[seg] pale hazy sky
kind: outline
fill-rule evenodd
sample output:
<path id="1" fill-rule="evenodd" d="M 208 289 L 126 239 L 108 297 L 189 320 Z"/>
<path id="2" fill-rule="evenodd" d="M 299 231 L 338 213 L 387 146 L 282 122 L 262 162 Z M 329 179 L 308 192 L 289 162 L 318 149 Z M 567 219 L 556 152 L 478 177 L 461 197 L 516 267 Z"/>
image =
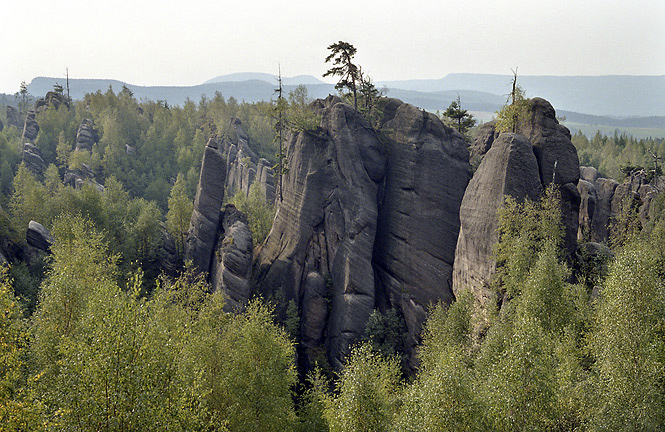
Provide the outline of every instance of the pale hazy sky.
<path id="1" fill-rule="evenodd" d="M 306 0 L 195 0 L 181 1 L 14 0 L 3 3 L 0 27 L 0 93 L 16 93 L 22 80 L 28 81 L 37 76 L 64 77 L 67 66 L 71 78 L 113 78 L 137 85 L 195 85 L 219 75 L 240 72 L 263 72 L 276 74 L 279 62 L 284 76 L 313 75 L 319 78 L 328 67 L 323 63 L 328 45 L 339 40 L 350 42 L 359 50 L 355 60 L 377 81 L 441 77 L 454 72 L 494 73 L 507 74 L 517 66 L 521 75 L 665 75 L 665 0 L 422 0 L 418 1 Z"/>

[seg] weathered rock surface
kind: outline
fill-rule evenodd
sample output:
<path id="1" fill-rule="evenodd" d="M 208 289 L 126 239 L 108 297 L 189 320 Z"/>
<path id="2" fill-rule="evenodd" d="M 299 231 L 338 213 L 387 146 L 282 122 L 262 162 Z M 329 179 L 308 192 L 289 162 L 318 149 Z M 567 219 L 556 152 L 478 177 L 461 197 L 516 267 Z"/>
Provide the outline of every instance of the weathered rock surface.
<path id="1" fill-rule="evenodd" d="M 41 177 L 47 168 L 45 163 L 38 148 L 34 145 L 30 143 L 25 143 L 22 154 L 22 160 L 26 166 L 33 174 L 39 178 Z"/>
<path id="2" fill-rule="evenodd" d="M 26 234 L 26 239 L 28 244 L 38 249 L 43 251 L 48 252 L 54 240 L 49 230 L 39 223 L 35 221 L 31 220 L 28 227 Z"/>
<path id="3" fill-rule="evenodd" d="M 61 93 L 54 91 L 50 91 L 46 93 L 45 98 L 38 99 L 35 103 L 35 112 L 41 112 L 47 109 L 51 106 L 54 106 L 57 110 L 63 105 L 68 106 L 69 104 L 65 95 Z"/>
<path id="4" fill-rule="evenodd" d="M 265 292 L 272 293 L 280 292 L 288 299 L 293 299 L 299 304 L 316 305 L 320 307 L 302 308 L 301 321 L 306 337 L 303 343 L 308 348 L 326 342 L 329 358 L 334 367 L 339 367 L 351 344 L 362 336 L 367 320 L 375 306 L 375 290 L 372 257 L 378 216 L 377 193 L 385 172 L 386 159 L 382 144 L 366 122 L 354 109 L 336 97 L 331 96 L 324 100 L 315 101 L 312 106 L 322 117 L 321 129 L 314 132 L 301 132 L 292 137 L 288 143 L 288 158 L 289 174 L 284 180 L 284 201 L 279 205 L 272 229 L 257 259 L 257 280 Z M 330 303 L 329 313 L 321 307 L 325 303 Z"/>
<path id="5" fill-rule="evenodd" d="M 489 150 L 499 134 L 495 129 L 496 121 L 490 121 L 479 126 L 474 141 L 469 150 L 470 152 L 470 160 L 479 163 L 482 158 Z"/>
<path id="6" fill-rule="evenodd" d="M 469 170 L 467 145 L 462 136 L 452 129 L 448 128 L 434 115 L 397 101 L 390 118 L 386 118 L 382 128 L 388 132 L 387 150 L 390 155 L 383 194 L 384 198 L 380 205 L 376 241 L 374 247 L 374 267 L 378 292 L 387 294 L 390 306 L 398 309 L 404 317 L 408 329 L 407 351 L 415 349 L 430 304 L 439 300 L 449 303 L 454 299 L 452 289 L 452 272 L 459 227 L 459 210 L 470 175 Z"/>
<path id="7" fill-rule="evenodd" d="M 20 131 L 22 131 L 24 126 L 24 121 L 20 115 L 18 110 L 14 107 L 9 105 L 6 108 L 6 112 L 7 126 L 14 126 Z"/>
<path id="8" fill-rule="evenodd" d="M 496 270 L 493 248 L 498 241 L 498 222 L 497 211 L 503 204 L 505 194 L 521 202 L 526 198 L 535 200 L 539 198 L 543 190 L 540 180 L 539 166 L 531 144 L 525 136 L 509 133 L 503 133 L 494 142 L 482 161 L 467 188 L 460 209 L 460 228 L 454 264 L 453 281 L 453 289 L 456 294 L 469 288 L 484 305 L 491 299 L 490 282 Z"/>
<path id="9" fill-rule="evenodd" d="M 654 199 L 664 188 L 663 177 L 654 178 L 650 183 L 646 181 L 647 174 L 643 171 L 634 172 L 628 177 L 621 184 L 614 180 L 601 177 L 593 167 L 580 167 L 581 177 L 595 178 L 594 182 L 581 180 L 578 189 L 582 197 L 582 204 L 580 208 L 580 230 L 579 239 L 597 242 L 607 242 L 610 236 L 611 227 L 619 213 L 627 206 L 633 206 L 636 210 L 642 226 L 647 224 L 654 210 Z M 594 205 L 589 204 L 595 199 Z"/>
<path id="10" fill-rule="evenodd" d="M 79 189 L 85 184 L 90 184 L 97 188 L 100 192 L 104 192 L 104 186 L 96 181 L 96 176 L 92 169 L 86 164 L 82 163 L 80 168 L 69 170 L 64 174 L 63 183 L 74 188 Z"/>
<path id="11" fill-rule="evenodd" d="M 75 147 L 76 151 L 82 151 L 84 150 L 90 152 L 93 146 L 98 140 L 98 134 L 94 128 L 94 124 L 93 120 L 87 118 L 82 120 L 77 129 L 76 136 Z"/>
<path id="12" fill-rule="evenodd" d="M 35 112 L 31 110 L 27 113 L 23 127 L 22 139 L 25 141 L 33 142 L 37 137 L 39 130 L 39 126 L 35 118 Z"/>
<path id="13" fill-rule="evenodd" d="M 260 190 L 265 198 L 267 203 L 274 204 L 276 191 L 275 178 L 270 162 L 265 159 L 258 157 L 254 151 L 250 148 L 248 135 L 243 129 L 240 119 L 235 118 L 231 120 L 231 125 L 235 133 L 235 140 L 226 139 L 222 141 L 220 149 L 222 147 L 227 160 L 226 179 L 226 190 L 228 194 L 242 193 L 247 196 L 250 188 L 254 183 L 260 184 Z"/>
<path id="14" fill-rule="evenodd" d="M 199 182 L 196 195 L 186 243 L 185 260 L 191 260 L 195 268 L 200 272 L 209 273 L 220 219 L 221 206 L 224 196 L 224 191 L 226 167 L 226 162 L 223 155 L 219 150 L 217 141 L 211 138 L 205 147 Z"/>
<path id="15" fill-rule="evenodd" d="M 250 298 L 250 283 L 252 267 L 253 250 L 252 235 L 246 216 L 231 205 L 227 205 L 224 210 L 222 220 L 222 231 L 219 235 L 215 249 L 210 278 L 213 291 L 220 291 L 224 293 L 226 302 L 224 306 L 225 310 L 229 312 L 241 310 Z"/>

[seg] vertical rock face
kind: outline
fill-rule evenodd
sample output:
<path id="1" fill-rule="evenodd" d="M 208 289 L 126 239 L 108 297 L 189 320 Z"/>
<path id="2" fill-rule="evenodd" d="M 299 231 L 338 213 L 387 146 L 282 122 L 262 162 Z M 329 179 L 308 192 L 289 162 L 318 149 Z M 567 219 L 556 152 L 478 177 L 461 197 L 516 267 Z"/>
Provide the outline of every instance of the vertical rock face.
<path id="1" fill-rule="evenodd" d="M 543 190 L 540 180 L 539 166 L 531 144 L 524 136 L 505 132 L 496 139 L 482 161 L 467 188 L 460 209 L 460 228 L 454 264 L 453 288 L 456 293 L 470 288 L 483 305 L 490 299 L 489 285 L 496 268 L 492 249 L 498 240 L 497 229 L 498 225 L 497 210 L 503 205 L 504 195 L 509 195 L 520 201 L 528 198 L 533 200 L 538 199 Z"/>
<path id="2" fill-rule="evenodd" d="M 245 215 L 231 205 L 227 205 L 222 215 L 222 231 L 218 238 L 213 259 L 210 279 L 213 291 L 220 291 L 224 293 L 226 302 L 224 307 L 226 311 L 230 312 L 239 310 L 246 304 L 250 297 L 250 282 L 252 266 L 252 256 L 253 252 L 252 235 Z"/>
<path id="3" fill-rule="evenodd" d="M 367 320 L 374 307 L 375 292 L 372 256 L 378 216 L 377 193 L 385 172 L 386 161 L 383 146 L 364 119 L 351 107 L 336 97 L 330 96 L 324 101 L 314 101 L 314 108 L 322 117 L 321 129 L 314 132 L 302 132 L 292 137 L 288 144 L 288 158 L 289 174 L 284 180 L 284 201 L 279 205 L 273 226 L 256 263 L 257 277 L 264 291 L 275 293 L 281 291 L 287 299 L 294 299 L 301 307 L 305 339 L 303 343 L 312 346 L 322 344 L 325 333 L 329 359 L 335 367 L 340 367 L 343 356 L 348 353 L 349 345 L 362 335 Z M 322 304 L 330 304 L 330 313 Z"/>
<path id="4" fill-rule="evenodd" d="M 460 211 L 461 226 L 456 253 L 453 285 L 456 292 L 470 288 L 481 302 L 486 302 L 490 294 L 489 283 L 496 269 L 492 249 L 498 241 L 497 229 L 498 225 L 497 210 L 503 203 L 503 195 L 510 195 L 519 201 L 527 198 L 537 200 L 546 186 L 553 182 L 559 186 L 561 197 L 562 222 L 565 229 L 565 246 L 568 254 L 571 258 L 577 249 L 577 240 L 580 216 L 580 193 L 577 186 L 580 177 L 579 160 L 568 129 L 558 123 L 554 109 L 549 102 L 540 98 L 530 100 L 530 119 L 519 127 L 520 134 L 508 134 L 494 135 L 488 130 L 479 135 L 474 146 L 479 155 L 489 143 L 490 147 L 466 190 Z"/>
<path id="5" fill-rule="evenodd" d="M 226 162 L 222 154 L 218 149 L 218 144 L 214 139 L 210 139 L 205 147 L 199 182 L 195 198 L 193 211 L 188 232 L 185 256 L 185 260 L 191 260 L 198 271 L 206 273 L 210 271 L 213 250 L 215 245 L 220 218 L 221 206 L 224 196 L 224 191 L 226 167 Z"/>
<path id="6" fill-rule="evenodd" d="M 93 120 L 87 118 L 82 120 L 77 130 L 76 137 L 76 144 L 75 151 L 81 151 L 85 150 L 89 152 L 92 150 L 92 146 L 98 141 L 97 133 L 94 129 L 94 124 Z"/>
<path id="7" fill-rule="evenodd" d="M 231 125 L 235 133 L 236 138 L 235 141 L 227 140 L 222 141 L 221 147 L 227 159 L 226 192 L 232 195 L 238 192 L 248 195 L 250 187 L 256 182 L 258 182 L 265 197 L 267 203 L 272 204 L 275 199 L 275 183 L 274 174 L 270 162 L 263 158 L 259 158 L 249 145 L 249 138 L 247 134 L 243 129 L 240 120 L 236 118 L 231 120 Z"/>
<path id="8" fill-rule="evenodd" d="M 617 216 L 625 205 L 630 205 L 636 208 L 640 221 L 643 226 L 647 223 L 654 209 L 654 199 L 662 188 L 662 177 L 654 179 L 650 184 L 646 180 L 646 173 L 642 171 L 634 172 L 621 184 L 614 180 L 601 177 L 593 167 L 580 167 L 581 176 L 589 181 L 581 180 L 578 189 L 582 198 L 582 203 L 580 207 L 580 240 L 600 243 L 609 240 L 611 227 Z"/>
<path id="9" fill-rule="evenodd" d="M 23 149 L 22 156 L 22 160 L 26 166 L 37 178 L 41 178 L 47 167 L 44 161 L 38 148 L 34 145 L 30 143 L 25 143 Z"/>
<path id="10" fill-rule="evenodd" d="M 14 107 L 9 105 L 6 107 L 6 111 L 7 127 L 12 125 L 16 127 L 19 131 L 23 131 L 24 124 L 23 120 L 22 120 L 18 110 Z"/>
<path id="11" fill-rule="evenodd" d="M 31 110 L 27 113 L 24 125 L 23 126 L 23 133 L 22 137 L 24 141 L 30 141 L 32 144 L 37 137 L 39 130 L 39 126 L 36 120 L 35 116 L 35 112 Z"/>
<path id="12" fill-rule="evenodd" d="M 373 309 L 396 308 L 407 325 L 407 350 L 412 354 L 429 304 L 441 300 L 452 301 L 452 270 L 459 225 L 459 208 L 469 177 L 468 152 L 463 138 L 432 115 L 395 99 L 386 101 L 382 126 L 386 139 L 382 142 L 361 116 L 350 106 L 333 96 L 311 105 L 322 119 L 320 130 L 296 134 L 288 143 L 288 174 L 284 179 L 284 201 L 279 204 L 273 227 L 255 263 L 255 280 L 265 293 L 280 293 L 287 299 L 293 299 L 301 311 L 301 345 L 305 350 L 325 344 L 331 364 L 338 369 L 350 345 L 364 335 L 367 320 Z"/>
<path id="13" fill-rule="evenodd" d="M 455 131 L 444 126 L 436 116 L 395 100 L 387 102 L 392 108 L 382 127 L 388 134 L 387 147 L 389 159 L 382 202 L 379 209 L 378 227 L 374 249 L 374 267 L 377 278 L 377 292 L 387 294 L 390 305 L 398 309 L 404 316 L 408 332 L 407 349 L 413 349 L 417 343 L 428 305 L 439 300 L 449 303 L 453 300 L 452 273 L 459 227 L 459 210 L 470 175 L 468 162 L 469 156 L 464 139 Z"/>

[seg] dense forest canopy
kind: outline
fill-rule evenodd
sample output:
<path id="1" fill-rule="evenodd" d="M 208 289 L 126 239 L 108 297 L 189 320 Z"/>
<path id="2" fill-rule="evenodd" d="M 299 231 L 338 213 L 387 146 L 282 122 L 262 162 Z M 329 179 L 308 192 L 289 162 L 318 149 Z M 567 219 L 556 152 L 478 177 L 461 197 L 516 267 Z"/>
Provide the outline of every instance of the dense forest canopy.
<path id="1" fill-rule="evenodd" d="M 273 306 L 260 299 L 252 300 L 241 314 L 225 313 L 222 293 L 210 293 L 205 281 L 185 267 L 174 278 L 159 274 L 162 226 L 173 236 L 181 258 L 204 147 L 209 137 L 233 135 L 230 119 L 239 117 L 257 153 L 275 163 L 275 103 L 241 103 L 221 96 L 173 107 L 164 102 L 139 101 L 127 90 L 86 95 L 84 100 L 38 111 L 39 133 L 35 142 L 49 168 L 38 178 L 21 163 L 23 144 L 18 128 L 5 126 L 0 133 L 0 237 L 22 244 L 29 221 L 37 220 L 54 234 L 51 251 L 0 268 L 0 430 L 347 431 L 543 430 L 659 430 L 665 423 L 665 253 L 665 216 L 662 200 L 647 226 L 628 225 L 614 244 L 614 256 L 576 269 L 564 257 L 558 189 L 551 187 L 539 202 L 507 200 L 499 215 L 501 236 L 495 252 L 499 270 L 494 282 L 495 306 L 481 312 L 472 295 L 460 296 L 450 305 L 432 306 L 419 349 L 420 369 L 405 377 L 399 350 L 400 324 L 396 317 L 373 315 L 365 340 L 354 348 L 343 370 L 331 373 L 324 361 L 308 376 L 298 376 L 292 323 L 276 320 Z M 665 152 L 663 140 L 635 140 L 623 135 L 586 137 L 578 133 L 573 138 L 582 164 L 595 166 L 606 176 L 622 178 L 625 166 L 651 168 Z M 266 235 L 273 212 L 253 194 L 233 200 L 240 209 L 257 217 L 252 228 L 256 244 Z M 84 119 L 92 119 L 99 138 L 89 152 L 74 152 L 77 128 Z M 308 128 L 316 118 L 306 114 L 307 95 L 295 93 L 289 101 L 294 127 Z M 88 183 L 77 189 L 62 184 L 64 171 L 81 169 L 86 164 L 104 189 Z M 372 123 L 376 115 L 362 99 L 358 102 Z"/>

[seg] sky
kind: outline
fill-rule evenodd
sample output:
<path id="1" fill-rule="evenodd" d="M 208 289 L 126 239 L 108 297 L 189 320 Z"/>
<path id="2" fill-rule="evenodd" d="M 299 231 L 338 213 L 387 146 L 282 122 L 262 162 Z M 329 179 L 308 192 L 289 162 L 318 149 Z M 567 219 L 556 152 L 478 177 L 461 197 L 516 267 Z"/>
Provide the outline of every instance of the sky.
<path id="1" fill-rule="evenodd" d="M 16 93 L 22 81 L 30 82 L 36 76 L 64 77 L 68 68 L 70 78 L 92 78 L 115 79 L 136 85 L 196 85 L 217 76 L 241 72 L 260 72 L 277 74 L 279 64 L 283 76 L 312 75 L 330 83 L 334 80 L 320 78 L 328 67 L 324 62 L 329 44 L 342 40 L 357 47 L 356 62 L 376 81 L 411 79 L 437 79 L 456 72 L 509 74 L 516 66 L 522 75 L 665 75 L 665 0 L 456 0 L 383 1 L 339 0 L 323 2 L 315 0 L 166 0 L 156 1 L 134 0 L 32 0 L 28 2 L 10 1 L 1 7 L 3 17 L 0 26 L 0 93 Z"/>

